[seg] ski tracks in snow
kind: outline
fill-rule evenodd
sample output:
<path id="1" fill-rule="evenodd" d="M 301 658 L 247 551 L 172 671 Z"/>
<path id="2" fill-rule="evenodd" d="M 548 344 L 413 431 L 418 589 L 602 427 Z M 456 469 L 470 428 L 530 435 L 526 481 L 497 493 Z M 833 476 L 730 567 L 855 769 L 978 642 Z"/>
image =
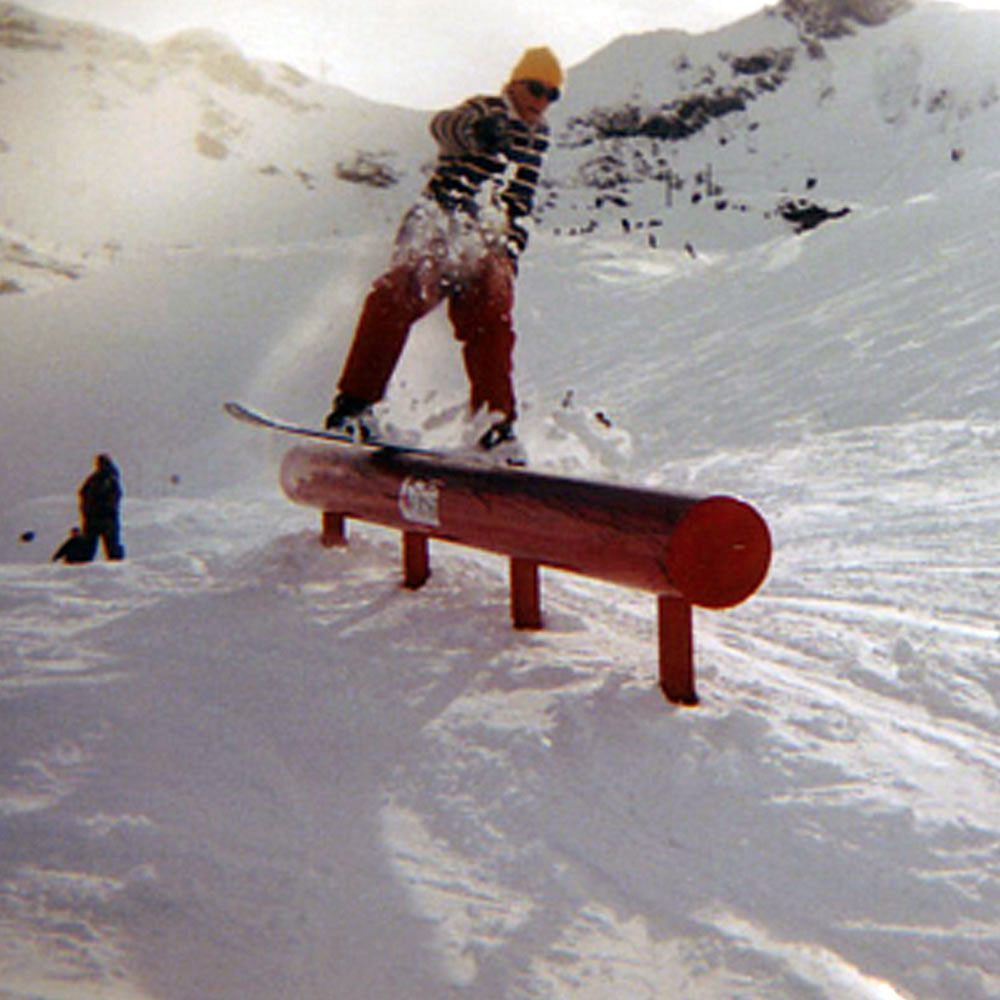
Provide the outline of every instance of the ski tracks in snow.
<path id="1" fill-rule="evenodd" d="M 831 435 L 762 453 L 728 453 L 663 469 L 655 475 L 697 494 L 703 484 L 750 497 L 770 521 L 776 544 L 773 570 L 761 593 L 729 612 L 694 612 L 699 709 L 668 707 L 656 686 L 655 603 L 651 596 L 544 571 L 542 632 L 510 629 L 505 561 L 440 543 L 431 545 L 432 579 L 416 594 L 400 588 L 398 535 L 352 524 L 348 549 L 322 550 L 313 516 L 273 499 L 133 504 L 128 509 L 130 560 L 118 566 L 4 568 L 0 591 L 5 660 L 0 815 L 17 850 L 0 871 L 5 919 L 0 965 L 14 995 L 52 995 L 53 981 L 69 973 L 110 996 L 180 998 L 201 990 L 220 998 L 325 997 L 333 980 L 345 997 L 453 990 L 490 998 L 614 997 L 713 1000 L 739 995 L 987 1000 L 1000 986 L 998 646 L 992 599 L 998 538 L 991 499 L 993 426 L 940 423 Z"/>

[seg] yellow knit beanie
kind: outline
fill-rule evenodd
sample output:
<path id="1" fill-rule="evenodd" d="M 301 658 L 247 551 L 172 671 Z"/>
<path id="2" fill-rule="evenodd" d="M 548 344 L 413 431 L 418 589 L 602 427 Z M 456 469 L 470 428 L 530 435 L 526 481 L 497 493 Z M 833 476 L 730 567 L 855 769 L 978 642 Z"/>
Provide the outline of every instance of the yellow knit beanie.
<path id="1" fill-rule="evenodd" d="M 563 71 L 557 58 L 548 47 L 533 47 L 526 50 L 511 72 L 510 81 L 536 80 L 552 88 L 561 88 L 564 78 Z"/>

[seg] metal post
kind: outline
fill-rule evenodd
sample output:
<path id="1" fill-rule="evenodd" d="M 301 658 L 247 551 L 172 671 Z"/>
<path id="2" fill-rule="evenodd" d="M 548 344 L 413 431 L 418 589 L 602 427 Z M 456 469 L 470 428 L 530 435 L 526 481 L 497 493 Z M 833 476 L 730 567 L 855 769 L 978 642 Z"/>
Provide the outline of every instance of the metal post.
<path id="1" fill-rule="evenodd" d="M 666 595 L 658 595 L 658 622 L 660 665 L 660 686 L 667 699 L 674 703 L 684 705 L 695 705 L 699 702 L 695 689 L 693 654 L 692 611 L 691 604 L 681 598 Z"/>
<path id="2" fill-rule="evenodd" d="M 321 544 L 328 548 L 347 545 L 345 529 L 345 520 L 344 515 L 324 510 L 321 520 Z"/>
<path id="3" fill-rule="evenodd" d="M 427 536 L 423 533 L 403 531 L 404 586 L 410 589 L 418 589 L 425 583 L 430 576 Z"/>
<path id="4" fill-rule="evenodd" d="M 538 563 L 532 561 L 516 558 L 510 558 L 510 585 L 511 615 L 514 627 L 521 629 L 540 629 L 542 625 Z"/>

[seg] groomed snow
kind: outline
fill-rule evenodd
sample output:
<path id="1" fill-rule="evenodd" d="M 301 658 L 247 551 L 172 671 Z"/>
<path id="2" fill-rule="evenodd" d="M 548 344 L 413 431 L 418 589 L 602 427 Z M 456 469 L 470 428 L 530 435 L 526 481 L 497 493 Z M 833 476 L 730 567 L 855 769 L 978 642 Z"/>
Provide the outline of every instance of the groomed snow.
<path id="1" fill-rule="evenodd" d="M 215 82 L 181 84 L 120 40 L 83 74 L 68 42 L 62 51 L 0 49 L 0 102 L 48 79 L 70 90 L 98 119 L 79 118 L 74 139 L 0 115 L 4 276 L 24 283 L 1 299 L 3 476 L 0 483 L 0 1000 L 387 1000 L 399 996 L 488 1000 L 993 1000 L 1000 995 L 1000 411 L 997 396 L 997 197 L 1000 147 L 993 63 L 960 55 L 995 38 L 997 19 L 928 4 L 882 27 L 829 43 L 826 61 L 803 62 L 798 75 L 739 121 L 725 120 L 675 153 L 677 165 L 712 160 L 730 199 L 744 199 L 747 214 L 662 202 L 662 190 L 638 187 L 628 212 L 606 209 L 589 235 L 569 235 L 593 214 L 572 185 L 580 150 L 557 149 L 551 161 L 561 200 L 535 235 L 517 285 L 523 434 L 538 466 L 695 494 L 730 493 L 748 499 L 767 518 L 776 544 L 771 572 L 757 596 L 727 612 L 694 612 L 699 707 L 668 707 L 655 684 L 655 620 L 651 596 L 550 572 L 543 575 L 544 630 L 509 628 L 503 560 L 446 545 L 431 545 L 433 576 L 417 593 L 400 587 L 399 540 L 393 532 L 351 524 L 342 551 L 319 546 L 317 516 L 279 493 L 276 470 L 285 442 L 228 421 L 219 405 L 226 397 L 315 422 L 326 407 L 358 303 L 383 262 L 398 208 L 418 191 L 428 155 L 421 116 L 391 157 L 406 176 L 385 193 L 333 181 L 329 164 L 354 149 L 327 137 L 326 157 L 304 144 L 310 112 L 278 102 L 265 127 L 253 117 L 259 99 Z M 207 192 L 179 198 L 158 224 L 131 215 L 53 214 L 31 192 L 94 182 L 83 123 L 120 115 L 107 153 L 131 163 L 128 134 L 152 100 L 203 109 L 208 94 L 236 152 L 222 165 L 234 211 L 206 215 Z M 432 442 L 454 434 L 465 386 L 454 346 L 439 314 L 416 332 L 387 407 L 401 428 Z M 74 493 L 97 450 L 109 450 L 123 467 L 126 561 L 67 568 L 47 561 L 75 517 Z M 664 39 L 663 65 L 789 42 L 785 23 L 760 15 L 722 34 Z M 765 213 L 792 184 L 849 215 L 803 235 Z M 575 72 L 584 92 L 628 87 L 629 39 Z M 286 137 L 281 176 L 259 174 L 239 135 Z M 62 176 L 29 180 L 21 144 L 63 143 Z M 186 178 L 217 176 L 193 144 L 179 157 Z M 297 154 L 314 156 L 315 191 L 293 178 Z M 951 116 L 926 111 L 930 97 L 949 89 Z"/>

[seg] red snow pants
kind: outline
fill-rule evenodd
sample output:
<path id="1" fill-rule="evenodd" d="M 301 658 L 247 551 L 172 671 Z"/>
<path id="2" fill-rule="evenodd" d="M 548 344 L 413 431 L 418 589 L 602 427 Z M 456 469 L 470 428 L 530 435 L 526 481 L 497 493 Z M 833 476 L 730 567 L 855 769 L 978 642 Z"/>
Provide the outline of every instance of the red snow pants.
<path id="1" fill-rule="evenodd" d="M 427 260 L 399 262 L 375 282 L 364 303 L 338 385 L 339 392 L 374 403 L 382 399 L 414 323 L 447 299 L 450 320 L 457 340 L 461 343 L 465 368 L 470 385 L 470 407 L 473 414 L 483 407 L 513 419 L 517 415 L 512 379 L 512 359 L 515 337 L 512 322 L 513 296 L 513 266 L 505 253 L 488 252 L 467 275 L 458 280 L 433 273 Z"/>

